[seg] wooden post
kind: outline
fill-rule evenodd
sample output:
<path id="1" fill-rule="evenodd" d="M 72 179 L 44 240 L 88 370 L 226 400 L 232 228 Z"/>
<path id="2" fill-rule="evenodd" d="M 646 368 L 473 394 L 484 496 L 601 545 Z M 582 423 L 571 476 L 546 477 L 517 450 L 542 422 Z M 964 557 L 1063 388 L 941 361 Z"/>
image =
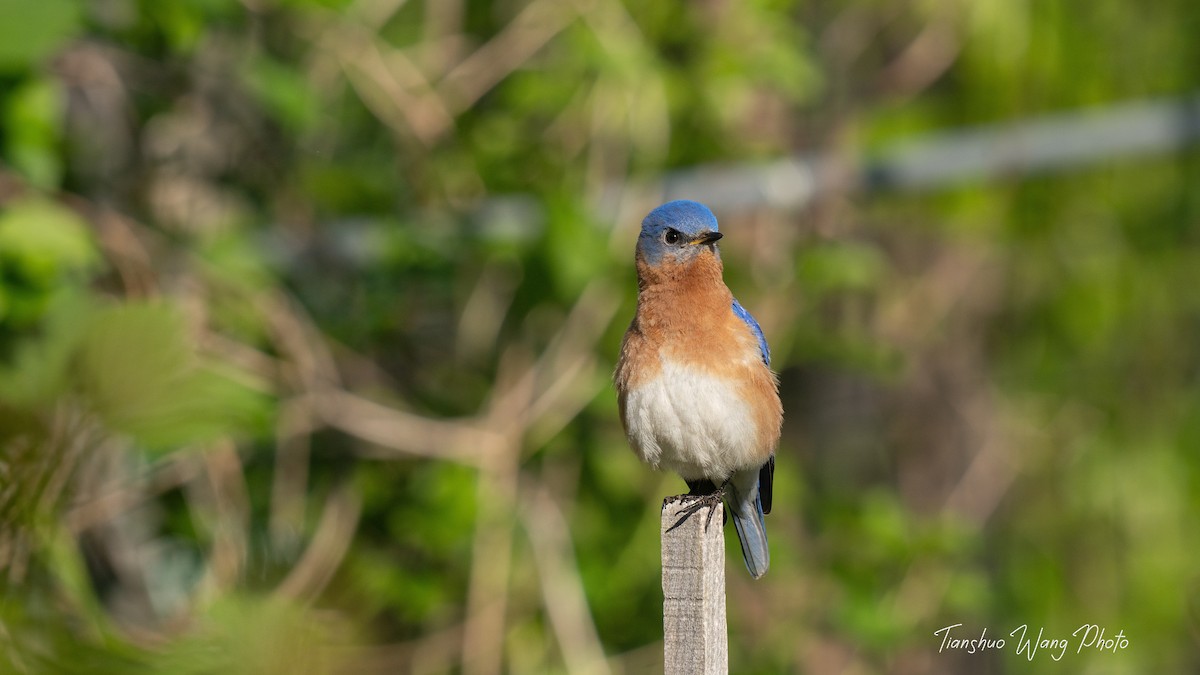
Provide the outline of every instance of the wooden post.
<path id="1" fill-rule="evenodd" d="M 691 674 L 714 675 L 728 673 L 723 521 L 723 505 L 717 505 L 707 528 L 709 509 L 704 508 L 676 526 L 684 509 L 696 499 L 685 495 L 664 500 L 661 516 L 662 562 L 662 585 L 664 596 L 664 671 L 666 675 Z"/>

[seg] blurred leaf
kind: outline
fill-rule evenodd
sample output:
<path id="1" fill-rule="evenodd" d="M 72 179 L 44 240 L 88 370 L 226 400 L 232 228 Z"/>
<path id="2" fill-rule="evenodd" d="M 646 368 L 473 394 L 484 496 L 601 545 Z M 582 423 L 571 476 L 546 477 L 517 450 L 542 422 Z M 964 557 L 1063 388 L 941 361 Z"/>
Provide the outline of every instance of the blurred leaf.
<path id="1" fill-rule="evenodd" d="M 153 660 L 153 671 L 168 675 L 211 675 L 217 673 L 268 675 L 323 675 L 336 672 L 353 672 L 350 647 L 354 645 L 350 625 L 331 613 L 319 614 L 277 598 L 228 597 L 218 601 L 199 617 L 184 636 L 168 645 Z"/>
<path id="2" fill-rule="evenodd" d="M 88 226 L 74 211 L 42 198 L 32 197 L 14 203 L 0 213 L 0 265 L 14 271 L 24 281 L 38 288 L 50 288 L 62 275 L 86 271 L 97 265 L 98 254 Z"/>
<path id="3" fill-rule="evenodd" d="M 154 28 L 167 38 L 169 45 L 177 52 L 186 53 L 194 50 L 205 37 L 210 24 L 243 10 L 242 5 L 236 0 L 176 0 L 172 2 L 160 2 L 153 0 L 140 0 L 139 6 L 143 19 L 152 22 Z"/>
<path id="4" fill-rule="evenodd" d="M 47 79 L 36 79 L 26 83 L 12 93 L 4 110 L 4 126 L 7 133 L 6 150 L 11 163 L 33 185 L 43 189 L 52 189 L 59 186 L 63 170 L 59 149 L 64 103 L 62 90 L 55 81 Z"/>
<path id="5" fill-rule="evenodd" d="M 912 544 L 912 526 L 907 512 L 894 496 L 888 493 L 877 491 L 864 496 L 859 514 L 862 540 L 873 550 L 864 554 L 869 558 L 876 558 L 881 561 L 888 560 L 896 560 L 901 561 L 910 556 Z"/>
<path id="6" fill-rule="evenodd" d="M 0 326 L 22 329 L 36 325 L 47 310 L 52 298 L 65 282 L 81 283 L 98 265 L 98 252 L 87 225 L 72 210 L 36 196 L 14 202 L 0 214 Z"/>
<path id="7" fill-rule="evenodd" d="M 252 61 L 242 73 L 250 89 L 269 111 L 274 119 L 293 133 L 301 134 L 311 127 L 316 118 L 316 96 L 303 72 L 299 71 L 289 64 L 283 64 L 267 58 L 260 58 Z"/>
<path id="8" fill-rule="evenodd" d="M 460 534 L 473 528 L 476 514 L 477 472 L 469 468 L 450 464 L 436 464 L 417 468 L 407 491 L 413 502 L 413 510 L 393 510 L 389 520 L 389 526 L 396 541 L 407 541 L 416 548 L 427 550 L 429 554 L 449 558 L 466 553 L 467 542 Z M 420 513 L 438 513 L 438 519 L 421 518 Z"/>
<path id="9" fill-rule="evenodd" d="M 975 614 L 983 614 L 991 608 L 994 590 L 987 575 L 983 571 L 965 570 L 948 570 L 944 573 L 950 578 L 946 591 L 945 603 L 949 611 L 960 616 L 970 613 Z"/>
<path id="10" fill-rule="evenodd" d="M 818 296 L 823 293 L 834 290 L 864 290 L 876 287 L 887 268 L 886 261 L 875 247 L 866 244 L 849 241 L 839 241 L 805 248 L 798 256 L 799 280 L 806 291 Z"/>
<path id="11" fill-rule="evenodd" d="M 249 238 L 239 231 L 222 232 L 202 243 L 199 252 L 208 274 L 221 281 L 222 285 L 231 285 L 246 291 L 257 291 L 269 287 L 277 279 L 270 267 L 271 261 L 263 255 L 260 248 L 253 245 Z"/>
<path id="12" fill-rule="evenodd" d="M 851 595 L 837 612 L 838 618 L 854 641 L 872 649 L 885 649 L 893 646 L 907 637 L 908 623 L 893 603 L 881 603 L 878 593 L 866 588 L 850 586 L 846 589 Z"/>
<path id="13" fill-rule="evenodd" d="M 79 30 L 81 23 L 80 3 L 70 0 L 38 0 L 34 2 L 23 0 L 0 0 L 0 71 L 11 71 L 29 67 L 51 54 L 66 40 Z"/>
<path id="14" fill-rule="evenodd" d="M 590 280 L 611 268 L 606 256 L 598 255 L 598 244 L 603 242 L 598 229 L 585 213 L 577 210 L 577 205 L 566 203 L 562 200 L 552 200 L 551 211 L 545 238 L 546 251 L 545 256 L 554 275 L 555 287 L 563 298 L 575 298 Z"/>
<path id="15" fill-rule="evenodd" d="M 69 366 L 83 335 L 89 313 L 88 298 L 85 294 L 68 291 L 56 294 L 48 303 L 39 334 L 22 338 L 15 347 L 11 361 L 0 364 L 0 401 L 10 405 L 25 408 L 47 403 L 64 392 L 69 381 Z"/>
<path id="16" fill-rule="evenodd" d="M 92 319 L 81 350 L 80 377 L 92 406 L 114 429 L 130 434 L 150 448 L 162 450 L 233 434 L 237 435 L 263 428 L 269 411 L 268 399 L 212 367 L 202 364 L 190 350 L 180 313 L 167 305 L 128 304 L 98 311 Z"/>
<path id="17" fill-rule="evenodd" d="M 8 592 L 4 603 L 0 603 L 0 673 L 18 675 L 33 673 L 87 673 L 91 675 L 135 675 L 148 672 L 140 650 L 123 641 L 106 629 L 103 640 L 91 641 L 92 635 L 83 635 L 78 621 L 67 622 L 47 611 L 52 602 L 50 598 L 32 597 L 26 592 Z"/>

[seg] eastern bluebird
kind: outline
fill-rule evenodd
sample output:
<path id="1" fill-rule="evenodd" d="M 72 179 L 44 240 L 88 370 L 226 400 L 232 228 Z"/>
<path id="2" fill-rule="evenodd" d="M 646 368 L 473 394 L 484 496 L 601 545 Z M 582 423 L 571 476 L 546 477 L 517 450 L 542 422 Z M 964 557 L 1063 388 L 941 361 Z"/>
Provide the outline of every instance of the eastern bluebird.
<path id="1" fill-rule="evenodd" d="M 716 242 L 722 237 L 715 217 L 707 207 L 692 200 L 671 201 L 651 211 L 642 224 L 635 255 L 638 278 L 637 311 L 624 337 L 614 377 L 622 422 L 633 451 L 651 467 L 673 469 L 687 482 L 691 495 L 706 495 L 705 503 L 713 506 L 724 497 L 732 514 L 746 564 L 754 579 L 761 577 L 769 568 L 769 553 L 763 516 L 771 510 L 774 453 L 781 434 L 782 410 L 775 377 L 769 367 L 770 353 L 760 326 L 732 295 L 722 280 L 722 263 Z"/>

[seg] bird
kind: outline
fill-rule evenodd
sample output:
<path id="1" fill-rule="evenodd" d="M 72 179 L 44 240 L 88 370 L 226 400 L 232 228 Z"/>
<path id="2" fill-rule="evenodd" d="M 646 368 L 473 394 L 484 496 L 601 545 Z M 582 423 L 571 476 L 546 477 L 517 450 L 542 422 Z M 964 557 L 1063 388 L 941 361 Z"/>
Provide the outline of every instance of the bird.
<path id="1" fill-rule="evenodd" d="M 748 571 L 757 580 L 770 568 L 764 515 L 771 512 L 775 455 L 781 433 L 783 413 L 776 376 L 770 368 L 770 350 L 760 325 L 734 297 L 725 283 L 718 241 L 723 237 L 712 210 L 697 201 L 675 200 L 655 208 L 643 219 L 635 250 L 638 290 L 636 312 L 623 338 L 614 376 L 621 422 L 632 450 L 643 462 L 656 469 L 674 470 L 688 483 L 689 495 L 701 498 L 685 514 L 685 519 L 705 504 L 714 508 L 724 498 L 734 523 Z"/>

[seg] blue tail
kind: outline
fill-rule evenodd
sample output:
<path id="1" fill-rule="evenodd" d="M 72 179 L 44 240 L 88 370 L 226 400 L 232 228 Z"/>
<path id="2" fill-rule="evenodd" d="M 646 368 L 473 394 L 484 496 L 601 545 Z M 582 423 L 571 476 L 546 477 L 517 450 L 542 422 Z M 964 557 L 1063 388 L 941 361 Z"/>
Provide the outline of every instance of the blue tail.
<path id="1" fill-rule="evenodd" d="M 769 552 L 759 485 L 759 469 L 736 473 L 729 483 L 727 503 L 732 514 L 746 566 L 753 577 L 757 579 L 763 576 L 769 568 Z"/>

